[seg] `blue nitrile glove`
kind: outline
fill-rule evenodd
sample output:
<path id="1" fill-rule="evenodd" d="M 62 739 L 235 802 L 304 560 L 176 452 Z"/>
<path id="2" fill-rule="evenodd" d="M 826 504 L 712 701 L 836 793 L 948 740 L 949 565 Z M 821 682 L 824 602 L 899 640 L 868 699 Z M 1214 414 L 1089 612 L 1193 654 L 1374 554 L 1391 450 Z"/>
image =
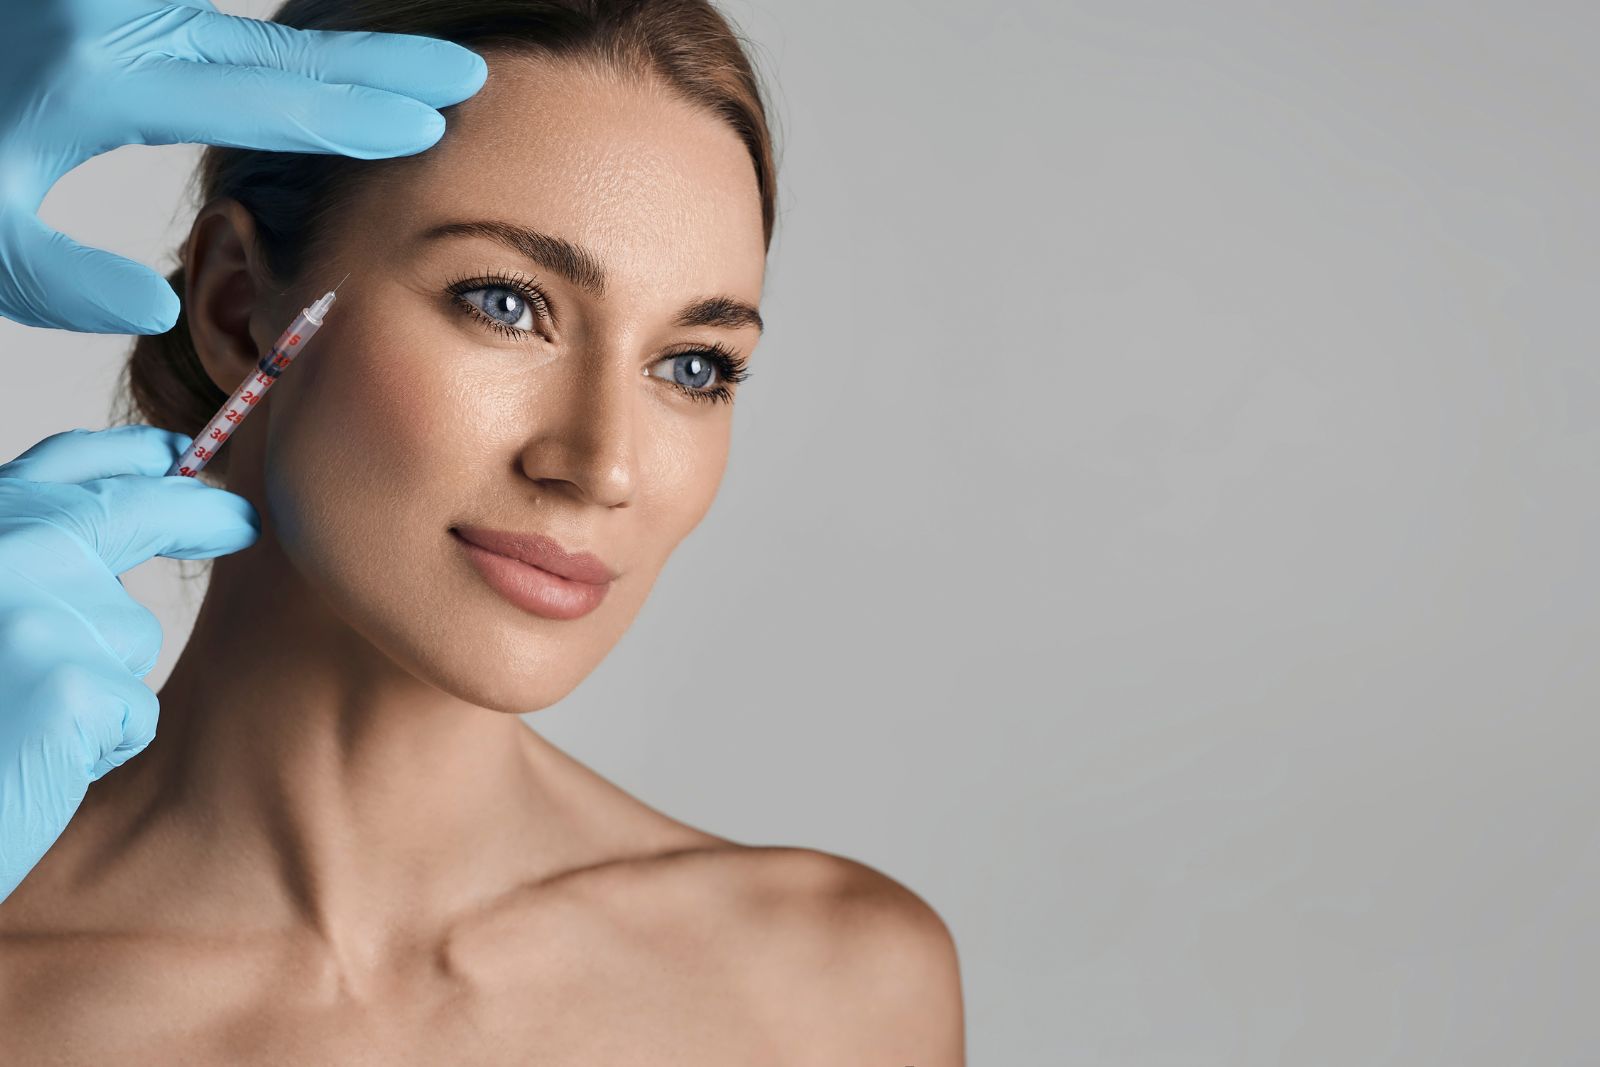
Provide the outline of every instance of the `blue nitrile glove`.
<path id="1" fill-rule="evenodd" d="M 102 333 L 162 333 L 175 325 L 180 300 L 161 275 L 129 259 L 79 244 L 39 221 L 36 212 L 58 177 L 95 155 L 128 144 L 202 143 L 264 150 L 343 155 L 367 159 L 419 153 L 437 142 L 446 126 L 437 109 L 475 95 L 488 77 L 485 60 L 461 45 L 421 35 L 299 29 L 221 13 L 207 0 L 0 0 L 0 314 L 26 325 Z"/>
<path id="2" fill-rule="evenodd" d="M 158 618 L 128 595 L 117 575 L 154 556 L 197 560 L 232 553 L 255 543 L 260 533 L 260 517 L 245 498 L 188 477 L 163 476 L 192 438 L 142 424 L 95 431 L 76 429 L 51 435 L 0 467 L 0 901 L 9 895 L 61 835 L 94 781 L 145 748 L 156 736 L 157 695 L 141 680 L 155 665 L 163 638 Z"/>

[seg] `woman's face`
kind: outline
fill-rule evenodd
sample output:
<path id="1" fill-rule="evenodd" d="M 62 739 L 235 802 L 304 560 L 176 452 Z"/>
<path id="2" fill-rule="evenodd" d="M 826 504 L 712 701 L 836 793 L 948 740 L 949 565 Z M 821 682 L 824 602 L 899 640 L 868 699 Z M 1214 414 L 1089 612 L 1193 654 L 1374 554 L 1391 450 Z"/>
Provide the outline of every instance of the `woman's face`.
<path id="1" fill-rule="evenodd" d="M 528 711 L 560 700 L 598 664 L 634 618 L 668 556 L 708 511 L 724 472 L 732 418 L 713 347 L 746 361 L 759 337 L 759 320 L 740 309 L 758 305 L 765 261 L 760 201 L 750 155 L 731 127 L 667 92 L 570 63 L 490 55 L 491 74 L 483 90 L 454 109 L 443 141 L 419 156 L 384 162 L 337 226 L 337 251 L 305 291 L 266 297 L 250 315 L 250 335 L 264 352 L 307 300 L 348 275 L 322 329 L 238 436 L 258 439 L 234 453 L 266 504 L 261 513 L 295 570 L 344 620 L 408 672 L 465 700 L 503 711 Z M 593 553 L 616 575 L 598 606 L 576 618 L 551 618 L 518 607 L 490 586 L 453 527 L 541 533 L 573 552 Z"/>

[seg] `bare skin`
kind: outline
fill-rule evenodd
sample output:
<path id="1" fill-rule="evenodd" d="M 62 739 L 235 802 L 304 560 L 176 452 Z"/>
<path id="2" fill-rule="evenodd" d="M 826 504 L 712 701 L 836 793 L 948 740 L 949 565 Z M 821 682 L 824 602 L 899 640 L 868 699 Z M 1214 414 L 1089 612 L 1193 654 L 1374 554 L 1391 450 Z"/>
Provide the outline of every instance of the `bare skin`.
<path id="1" fill-rule="evenodd" d="M 732 408 L 683 395 L 674 383 L 674 355 L 715 339 L 748 360 L 760 333 L 754 324 L 676 326 L 682 307 L 712 295 L 757 305 L 765 267 L 758 195 L 746 149 L 727 125 L 658 87 L 565 62 L 492 55 L 489 84 L 455 110 L 445 140 L 424 155 L 384 163 L 339 220 L 331 254 L 285 293 L 256 258 L 252 216 L 232 200 L 206 205 L 190 232 L 186 308 L 197 349 L 213 381 L 230 392 L 303 305 L 351 271 L 326 327 L 230 442 L 228 488 L 250 499 L 264 520 L 260 542 L 217 561 L 194 633 L 163 688 L 158 736 L 147 750 L 95 784 L 62 838 L 0 908 L 0 1061 L 68 1063 L 883 1064 L 949 1067 L 963 1063 L 962 1007 L 954 945 L 941 919 L 910 890 L 866 865 L 811 849 L 749 847 L 667 818 L 558 750 L 516 716 L 558 702 L 595 668 L 631 623 L 668 556 L 709 510 L 726 464 Z M 578 619 L 552 620 L 518 609 L 483 582 L 449 529 L 457 523 L 542 532 L 620 572 L 599 608 Z M 461 218 L 512 221 L 587 248 L 606 276 L 594 292 L 483 237 L 418 243 L 418 231 Z M 501 271 L 535 282 L 552 312 L 505 313 L 528 338 L 502 336 L 444 290 L 453 282 Z M 509 295 L 488 285 L 475 291 L 480 308 Z"/>

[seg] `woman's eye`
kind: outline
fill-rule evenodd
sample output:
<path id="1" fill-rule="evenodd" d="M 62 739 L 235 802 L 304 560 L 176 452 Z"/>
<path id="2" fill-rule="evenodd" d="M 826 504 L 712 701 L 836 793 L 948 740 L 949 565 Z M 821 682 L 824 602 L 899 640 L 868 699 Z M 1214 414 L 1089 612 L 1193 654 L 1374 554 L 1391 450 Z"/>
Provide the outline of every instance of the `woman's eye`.
<path id="1" fill-rule="evenodd" d="M 670 365 L 669 373 L 654 375 L 665 378 L 682 388 L 692 392 L 709 391 L 708 387 L 717 384 L 719 373 L 715 365 L 700 352 L 689 352 L 666 357 L 656 365 Z"/>
<path id="2" fill-rule="evenodd" d="M 531 333 L 533 324 L 533 309 L 526 299 L 512 289 L 501 286 L 490 286 L 461 291 L 458 296 L 502 326 Z M 478 294 L 490 294 L 490 299 L 484 299 Z"/>

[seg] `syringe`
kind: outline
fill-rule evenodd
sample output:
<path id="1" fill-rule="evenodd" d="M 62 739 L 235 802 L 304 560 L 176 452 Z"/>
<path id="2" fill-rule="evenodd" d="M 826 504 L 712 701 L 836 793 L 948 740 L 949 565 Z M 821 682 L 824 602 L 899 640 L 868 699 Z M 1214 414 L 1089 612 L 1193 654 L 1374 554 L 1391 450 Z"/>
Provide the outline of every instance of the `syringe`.
<path id="1" fill-rule="evenodd" d="M 244 379 L 207 425 L 196 435 L 184 453 L 165 473 L 193 478 L 214 456 L 252 409 L 275 383 L 281 374 L 320 327 L 327 311 L 334 301 L 337 288 L 348 278 L 348 273 L 338 285 L 302 311 L 258 363 L 257 369 Z"/>

